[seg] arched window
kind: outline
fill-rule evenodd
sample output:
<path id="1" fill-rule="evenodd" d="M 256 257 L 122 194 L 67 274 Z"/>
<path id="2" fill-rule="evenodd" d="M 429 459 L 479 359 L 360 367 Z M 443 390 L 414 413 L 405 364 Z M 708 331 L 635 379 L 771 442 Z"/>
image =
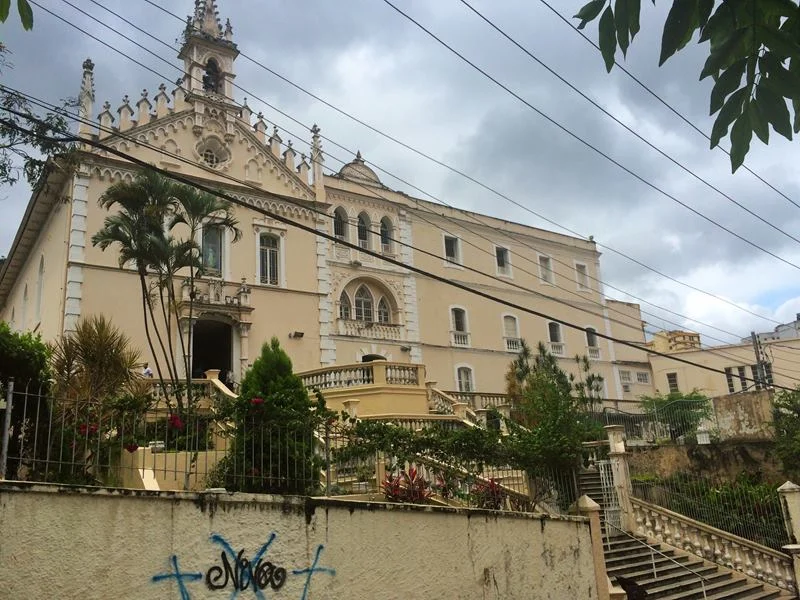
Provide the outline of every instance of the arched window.
<path id="1" fill-rule="evenodd" d="M 370 245 L 369 235 L 370 233 L 370 222 L 368 217 L 364 212 L 358 215 L 357 231 L 358 229 L 358 243 L 361 248 L 369 249 Z"/>
<path id="2" fill-rule="evenodd" d="M 586 333 L 587 347 L 594 348 L 598 347 L 598 340 L 595 328 L 591 328 L 586 328 Z"/>
<path id="3" fill-rule="evenodd" d="M 41 255 L 38 272 L 36 295 L 35 318 L 37 322 L 41 322 L 41 314 L 43 295 L 44 271 L 44 257 Z"/>
<path id="4" fill-rule="evenodd" d="M 373 298 L 370 292 L 363 284 L 355 293 L 355 319 L 360 321 L 373 322 Z"/>
<path id="5" fill-rule="evenodd" d="M 473 370 L 469 367 L 463 366 L 457 368 L 457 384 L 459 392 L 474 392 Z"/>
<path id="6" fill-rule="evenodd" d="M 451 334 L 451 344 L 454 346 L 470 346 L 470 335 L 468 331 L 468 327 L 466 311 L 463 308 L 451 308 L 451 323 L 452 327 Z"/>
<path id="7" fill-rule="evenodd" d="M 518 321 L 516 317 L 512 315 L 505 315 L 503 318 L 503 331 L 506 350 L 516 352 L 521 349 L 521 343 L 519 335 Z"/>
<path id="8" fill-rule="evenodd" d="M 349 298 L 347 294 L 343 291 L 340 296 L 339 315 L 341 319 L 351 319 L 351 303 Z"/>
<path id="9" fill-rule="evenodd" d="M 377 323 L 391 323 L 391 311 L 388 303 L 385 298 L 381 298 L 378 304 L 377 309 Z"/>
<path id="10" fill-rule="evenodd" d="M 207 61 L 204 75 L 202 80 L 203 84 L 203 89 L 208 92 L 222 93 L 221 85 L 222 81 L 221 71 L 217 62 L 213 57 Z"/>
<path id="11" fill-rule="evenodd" d="M 266 233 L 262 233 L 259 238 L 259 263 L 260 283 L 267 285 L 279 285 L 280 241 L 278 237 L 274 235 Z"/>
<path id="12" fill-rule="evenodd" d="M 392 240 L 393 228 L 391 222 L 388 217 L 383 217 L 380 222 L 380 231 L 381 249 L 383 254 L 390 254 L 392 249 Z"/>
<path id="13" fill-rule="evenodd" d="M 561 334 L 561 329 L 560 324 L 551 321 L 548 325 L 549 341 L 552 343 L 559 343 L 562 341 Z"/>
<path id="14" fill-rule="evenodd" d="M 346 211 L 341 206 L 335 210 L 333 219 L 334 223 L 334 234 L 337 239 L 345 241 L 348 239 L 347 231 L 348 219 Z"/>
<path id="15" fill-rule="evenodd" d="M 27 318 L 28 296 L 28 286 L 29 285 L 25 284 L 23 295 L 22 306 L 20 329 L 23 330 L 27 327 Z"/>

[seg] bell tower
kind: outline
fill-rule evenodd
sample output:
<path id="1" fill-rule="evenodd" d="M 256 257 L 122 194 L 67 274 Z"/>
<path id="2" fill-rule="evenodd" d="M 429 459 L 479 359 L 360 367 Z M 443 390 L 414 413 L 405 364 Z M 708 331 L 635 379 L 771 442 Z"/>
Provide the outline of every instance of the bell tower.
<path id="1" fill-rule="evenodd" d="M 230 102 L 233 98 L 234 62 L 239 53 L 236 44 L 232 41 L 233 31 L 229 20 L 222 27 L 216 0 L 196 0 L 194 14 L 188 17 L 183 36 L 183 44 L 179 56 L 184 62 L 184 87 L 189 94 L 207 97 L 211 100 Z"/>
<path id="2" fill-rule="evenodd" d="M 225 170 L 229 168 L 232 154 L 230 145 L 235 137 L 235 124 L 240 117 L 240 109 L 234 101 L 234 62 L 239 53 L 233 39 L 233 31 L 229 20 L 222 27 L 216 0 L 195 0 L 194 14 L 188 16 L 183 36 L 183 44 L 179 56 L 184 62 L 185 77 L 179 84 L 185 92 L 185 101 L 194 112 L 192 131 L 198 139 L 194 149 L 194 158 L 214 168 Z"/>

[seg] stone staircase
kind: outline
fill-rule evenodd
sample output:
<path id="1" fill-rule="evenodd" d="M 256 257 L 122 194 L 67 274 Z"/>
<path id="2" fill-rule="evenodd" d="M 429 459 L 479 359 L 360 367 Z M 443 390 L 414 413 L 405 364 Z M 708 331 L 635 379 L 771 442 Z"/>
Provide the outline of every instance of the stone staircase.
<path id="1" fill-rule="evenodd" d="M 647 544 L 645 539 L 639 536 L 609 535 L 601 513 L 604 535 L 604 554 L 608 576 L 615 582 L 615 577 L 619 575 L 634 581 L 647 591 L 647 598 L 667 600 L 692 599 L 720 600 L 724 599 L 757 600 L 792 597 L 778 588 L 749 578 L 741 574 L 665 544 Z M 604 508 L 604 502 L 600 473 L 596 470 L 586 470 L 579 475 L 580 493 L 587 495 Z M 695 573 L 705 578 L 705 597 L 702 583 Z"/>

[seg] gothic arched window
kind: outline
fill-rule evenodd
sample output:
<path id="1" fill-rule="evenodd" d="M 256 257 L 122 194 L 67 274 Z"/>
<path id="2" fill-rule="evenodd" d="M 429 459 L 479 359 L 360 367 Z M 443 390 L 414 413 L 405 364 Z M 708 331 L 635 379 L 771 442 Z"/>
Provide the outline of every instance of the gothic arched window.
<path id="1" fill-rule="evenodd" d="M 351 319 L 351 303 L 349 298 L 347 294 L 343 291 L 340 297 L 339 311 L 339 315 L 341 319 Z"/>
<path id="2" fill-rule="evenodd" d="M 222 93 L 221 85 L 222 83 L 222 75 L 218 64 L 215 59 L 212 58 L 207 61 L 204 75 L 202 80 L 203 82 L 203 89 L 208 92 Z"/>
<path id="3" fill-rule="evenodd" d="M 360 321 L 373 322 L 373 298 L 371 292 L 363 285 L 355 292 L 355 319 Z"/>
<path id="4" fill-rule="evenodd" d="M 391 311 L 388 303 L 385 298 L 381 298 L 378 304 L 377 309 L 377 323 L 391 323 Z"/>

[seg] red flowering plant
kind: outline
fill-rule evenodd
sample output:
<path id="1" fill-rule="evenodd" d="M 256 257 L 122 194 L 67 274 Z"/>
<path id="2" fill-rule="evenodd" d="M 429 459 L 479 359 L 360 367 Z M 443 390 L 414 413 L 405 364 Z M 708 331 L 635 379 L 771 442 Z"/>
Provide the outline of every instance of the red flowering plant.
<path id="1" fill-rule="evenodd" d="M 425 479 L 422 476 L 416 468 L 412 466 L 408 471 L 401 469 L 398 474 L 387 473 L 382 486 L 386 500 L 394 502 L 423 503 L 428 501 L 432 494 L 430 483 Z"/>
<path id="2" fill-rule="evenodd" d="M 480 481 L 474 484 L 470 492 L 471 499 L 475 507 L 480 508 L 494 510 L 499 510 L 504 507 L 507 493 L 498 480 L 491 478 L 487 481 Z"/>

